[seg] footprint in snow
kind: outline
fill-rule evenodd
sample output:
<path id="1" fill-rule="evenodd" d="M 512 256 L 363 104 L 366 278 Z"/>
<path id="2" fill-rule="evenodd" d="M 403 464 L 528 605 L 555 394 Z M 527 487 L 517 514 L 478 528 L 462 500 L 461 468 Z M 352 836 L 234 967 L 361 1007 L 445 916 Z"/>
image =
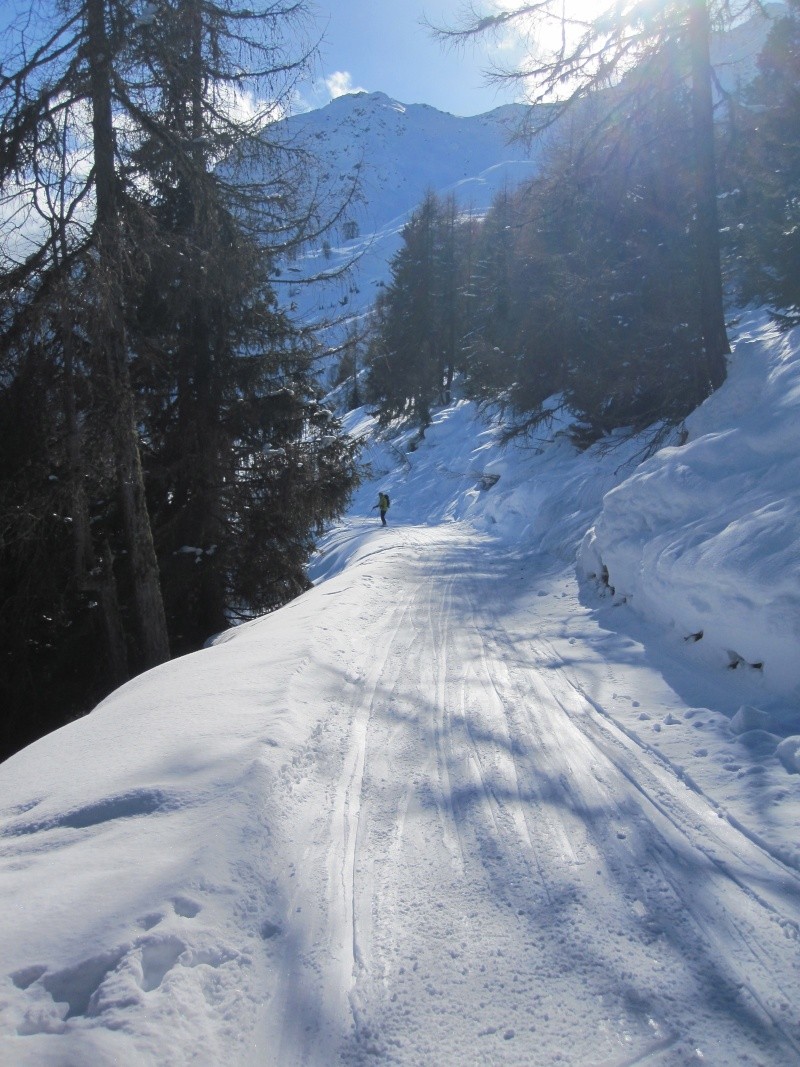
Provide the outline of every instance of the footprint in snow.
<path id="1" fill-rule="evenodd" d="M 140 928 L 146 932 L 158 925 L 166 917 L 160 913 L 150 913 L 138 919 L 137 924 Z"/>
<path id="2" fill-rule="evenodd" d="M 189 897 L 177 896 L 172 901 L 173 907 L 176 914 L 182 917 L 189 918 L 195 918 L 201 910 L 201 905 Z"/>

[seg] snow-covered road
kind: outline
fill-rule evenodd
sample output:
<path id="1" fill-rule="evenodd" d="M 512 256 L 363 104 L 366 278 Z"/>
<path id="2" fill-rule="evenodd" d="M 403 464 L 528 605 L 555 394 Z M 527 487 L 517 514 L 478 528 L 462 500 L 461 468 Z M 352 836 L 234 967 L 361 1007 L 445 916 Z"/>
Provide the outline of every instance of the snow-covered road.
<path id="1" fill-rule="evenodd" d="M 800 1063 L 800 878 L 722 818 L 715 804 L 653 752 L 619 729 L 596 698 L 613 685 L 613 661 L 593 657 L 591 615 L 581 607 L 573 573 L 507 552 L 460 525 L 367 532 L 361 527 L 343 527 L 329 553 L 355 553 L 343 588 L 337 579 L 314 594 L 341 599 L 328 667 L 344 684 L 321 685 L 320 698 L 330 702 L 322 725 L 275 791 L 283 833 L 279 853 L 293 873 L 282 938 L 275 938 L 271 961 L 276 992 L 260 1017 L 253 1063 L 328 1065 L 332 1063 L 467 1064 L 776 1064 Z M 569 636 L 569 620 L 582 619 L 582 640 Z M 642 652 L 627 641 L 631 665 Z"/>
<path id="2" fill-rule="evenodd" d="M 797 791 L 797 778 L 730 735 L 728 717 L 702 702 L 701 672 L 689 670 L 682 638 L 673 663 L 667 644 L 637 638 L 635 618 L 577 583 L 574 568 L 516 549 L 458 522 L 381 526 L 356 517 L 328 534 L 314 589 L 274 614 L 223 634 L 213 647 L 138 677 L 86 717 L 10 759 L 0 774 L 0 1063 L 23 1067 L 325 1067 L 368 1064 L 611 1067 L 704 1064 L 785 1066 L 800 1062 L 800 873 L 779 814 Z M 716 698 L 748 681 L 724 670 L 711 681 Z"/>
<path id="3" fill-rule="evenodd" d="M 517 1064 L 527 1067 L 687 1067 L 789 1067 L 800 1062 L 800 738 L 797 677 L 800 349 L 780 331 L 745 325 L 728 383 L 688 420 L 689 442 L 640 462 L 647 442 L 619 438 L 578 454 L 554 420 L 546 439 L 523 438 L 503 448 L 507 426 L 460 399 L 436 413 L 423 438 L 411 425 L 386 434 L 364 410 L 349 415 L 349 431 L 364 442 L 365 479 L 346 519 L 326 534 L 312 568 L 315 587 L 277 612 L 220 634 L 212 646 L 135 678 L 83 718 L 18 753 L 0 766 L 0 1065 L 14 1067 L 411 1067 Z M 381 529 L 372 509 L 378 489 L 392 495 L 389 529 Z M 606 566 L 615 591 L 586 579 Z"/>

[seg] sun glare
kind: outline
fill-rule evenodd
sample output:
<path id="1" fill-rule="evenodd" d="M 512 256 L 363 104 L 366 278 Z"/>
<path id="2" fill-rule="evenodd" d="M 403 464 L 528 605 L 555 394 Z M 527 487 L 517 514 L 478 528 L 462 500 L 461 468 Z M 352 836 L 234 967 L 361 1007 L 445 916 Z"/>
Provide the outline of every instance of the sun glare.
<path id="1" fill-rule="evenodd" d="M 602 12 L 604 5 L 596 0 L 565 0 L 563 5 L 565 14 L 569 17 L 577 19 L 588 20 Z"/>
<path id="2" fill-rule="evenodd" d="M 610 4 L 611 0 L 564 0 L 552 0 L 550 7 L 551 12 L 555 17 L 563 14 L 568 18 L 588 20 L 601 13 Z M 504 11 L 513 11 L 521 6 L 520 0 L 493 0 L 493 5 L 496 9 Z"/>
<path id="3" fill-rule="evenodd" d="M 513 20 L 504 26 L 505 47 L 513 46 L 513 40 L 526 37 L 532 31 L 545 40 L 561 33 L 560 20 L 563 16 L 579 30 L 581 23 L 588 23 L 606 11 L 611 6 L 612 0 L 550 0 L 540 8 L 535 4 L 536 11 Z M 489 0 L 489 3 L 476 4 L 477 9 L 485 11 L 493 9 L 497 12 L 518 12 L 525 9 L 520 0 Z"/>

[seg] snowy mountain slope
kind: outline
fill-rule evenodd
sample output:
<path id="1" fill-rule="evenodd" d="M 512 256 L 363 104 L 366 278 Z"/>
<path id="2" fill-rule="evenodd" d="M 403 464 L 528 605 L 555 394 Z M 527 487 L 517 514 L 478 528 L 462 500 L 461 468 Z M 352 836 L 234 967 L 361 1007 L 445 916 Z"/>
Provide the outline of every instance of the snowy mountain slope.
<path id="1" fill-rule="evenodd" d="M 406 105 L 379 92 L 342 95 L 323 108 L 287 120 L 288 129 L 313 145 L 325 169 L 349 171 L 359 165 L 363 171 L 363 204 L 353 213 L 362 230 L 371 232 L 379 229 L 391 219 L 416 207 L 428 189 L 442 190 L 470 179 L 501 162 L 528 158 L 518 147 L 508 147 L 514 128 L 524 113 L 523 105 L 506 105 L 486 114 L 470 117 L 458 117 L 423 104 Z"/>
<path id="2" fill-rule="evenodd" d="M 800 777 L 783 765 L 772 730 L 739 730 L 781 705 L 797 708 L 796 692 L 777 697 L 761 672 L 729 671 L 654 615 L 576 578 L 575 553 L 592 524 L 603 551 L 602 516 L 617 501 L 648 505 L 634 463 L 641 441 L 579 455 L 561 438 L 500 449 L 497 428 L 460 401 L 438 413 L 423 442 L 369 439 L 373 478 L 355 498 L 350 518 L 328 533 L 315 565 L 316 588 L 277 613 L 222 635 L 213 647 L 150 672 L 122 688 L 86 718 L 38 742 L 0 766 L 0 1062 L 23 1065 L 412 1064 L 733 1065 L 800 1063 L 800 852 Z M 738 412 L 743 430 L 767 424 L 800 382 L 797 337 L 784 339 L 755 324 L 736 352 L 732 379 L 697 417 L 688 447 L 666 451 L 663 464 L 683 452 L 687 470 L 711 490 L 717 474 L 704 455 Z M 666 497 L 657 521 L 679 547 L 683 498 Z M 712 498 L 731 523 L 747 504 L 729 480 L 730 494 Z M 737 448 L 740 484 L 760 475 L 762 458 Z M 766 565 L 761 601 L 783 607 L 783 587 Z M 386 531 L 370 511 L 379 487 L 393 496 Z M 791 552 L 789 526 L 776 523 L 770 544 L 776 552 Z M 778 464 L 786 500 L 794 500 L 796 469 Z M 373 431 L 364 413 L 351 416 L 355 432 Z M 769 443 L 779 458 L 785 440 L 778 429 Z M 731 585 L 719 555 L 721 595 Z M 707 610 L 727 610 L 723 594 Z"/>
<path id="3" fill-rule="evenodd" d="M 318 160 L 322 187 L 336 204 L 347 175 L 359 174 L 359 198 L 325 242 L 285 268 L 281 285 L 284 295 L 302 320 L 316 322 L 345 315 L 358 318 L 373 304 L 377 288 L 389 279 L 388 263 L 400 246 L 400 231 L 428 191 L 454 195 L 462 210 L 480 214 L 486 210 L 499 191 L 518 185 L 536 175 L 543 147 L 541 141 L 529 146 L 513 139 L 526 108 L 520 104 L 505 105 L 483 115 L 460 118 L 423 104 L 403 104 L 380 92 L 341 95 L 322 108 L 290 117 L 285 124 L 286 137 L 306 145 Z M 713 41 L 713 54 L 719 84 L 729 92 L 751 79 L 755 70 L 755 58 L 765 39 L 770 21 L 758 14 Z M 334 276 L 356 257 L 347 280 L 307 288 L 302 281 L 326 272 Z M 773 16 L 784 9 L 779 3 L 766 6 Z"/>
<path id="4" fill-rule="evenodd" d="M 323 108 L 290 118 L 286 124 L 287 136 L 308 145 L 319 162 L 319 168 L 333 196 L 344 175 L 357 173 L 360 185 L 358 199 L 323 250 L 321 246 L 287 267 L 285 274 L 289 295 L 301 317 L 316 321 L 346 312 L 358 315 L 373 303 L 377 286 L 387 281 L 389 261 L 400 246 L 399 233 L 428 190 L 444 196 L 451 193 L 465 210 L 483 212 L 501 188 L 515 185 L 535 174 L 538 151 L 509 141 L 522 113 L 521 105 L 508 105 L 475 117 L 456 117 L 426 105 L 405 105 L 379 92 L 341 96 Z M 325 271 L 333 274 L 356 257 L 356 261 L 346 283 L 306 288 L 302 279 Z"/>

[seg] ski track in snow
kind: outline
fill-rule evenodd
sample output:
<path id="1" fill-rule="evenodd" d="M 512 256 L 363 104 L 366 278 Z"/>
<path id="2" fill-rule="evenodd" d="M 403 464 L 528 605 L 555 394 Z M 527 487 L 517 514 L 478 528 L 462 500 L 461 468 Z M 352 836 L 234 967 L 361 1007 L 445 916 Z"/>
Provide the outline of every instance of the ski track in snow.
<path id="1" fill-rule="evenodd" d="M 260 1018 L 253 1063 L 300 1064 L 501 1064 L 646 1065 L 800 1063 L 798 992 L 800 877 L 725 820 L 710 800 L 615 724 L 591 696 L 580 663 L 563 659 L 563 606 L 550 618 L 547 595 L 531 601 L 530 588 L 577 599 L 574 575 L 531 558 L 504 553 L 492 542 L 456 525 L 391 529 L 376 537 L 357 525 L 349 536 L 374 538 L 349 572 L 362 600 L 351 629 L 335 636 L 344 697 L 326 715 L 324 740 L 313 740 L 290 789 L 275 790 L 287 832 L 281 846 L 296 886 L 271 963 L 276 991 Z"/>

